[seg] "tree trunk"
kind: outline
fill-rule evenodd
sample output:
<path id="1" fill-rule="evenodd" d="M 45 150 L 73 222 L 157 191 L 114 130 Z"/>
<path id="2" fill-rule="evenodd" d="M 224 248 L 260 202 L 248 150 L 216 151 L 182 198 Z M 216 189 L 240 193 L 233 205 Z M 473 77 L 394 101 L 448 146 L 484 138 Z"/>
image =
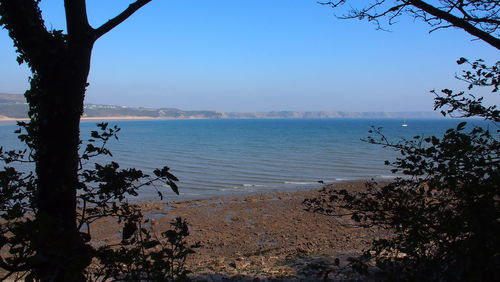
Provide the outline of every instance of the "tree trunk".
<path id="1" fill-rule="evenodd" d="M 38 91 L 36 100 L 37 114 L 36 118 L 32 120 L 34 127 L 38 134 L 36 144 L 36 171 L 38 179 L 37 200 L 38 209 L 35 223 L 39 236 L 33 240 L 36 244 L 37 256 L 35 273 L 38 278 L 44 281 L 84 281 L 83 272 L 90 262 L 90 257 L 91 248 L 85 244 L 77 229 L 76 216 L 77 201 L 79 154 L 79 124 L 81 115 L 83 111 L 83 103 L 90 61 L 91 44 L 59 57 L 50 69 L 38 73 L 39 79 Z"/>
<path id="2" fill-rule="evenodd" d="M 36 165 L 37 185 L 35 193 L 34 219 L 30 222 L 34 232 L 28 232 L 31 237 L 19 239 L 31 243 L 27 256 L 31 257 L 26 265 L 33 268 L 34 278 L 44 281 L 84 281 L 84 270 L 89 264 L 92 257 L 92 249 L 80 236 L 76 221 L 77 193 L 80 184 L 78 177 L 79 155 L 79 124 L 90 65 L 90 58 L 93 45 L 95 41 L 121 23 L 152 0 L 137 0 L 132 3 L 121 13 L 96 29 L 92 28 L 87 20 L 86 0 L 63 0 L 66 14 L 67 34 L 57 30 L 47 31 L 38 5 L 40 1 L 26 0 L 0 0 L 0 25 L 8 30 L 19 55 L 18 62 L 26 62 L 32 71 L 31 88 L 26 93 L 29 109 L 30 123 L 26 128 L 28 132 L 25 141 L 33 151 L 33 157 Z"/>

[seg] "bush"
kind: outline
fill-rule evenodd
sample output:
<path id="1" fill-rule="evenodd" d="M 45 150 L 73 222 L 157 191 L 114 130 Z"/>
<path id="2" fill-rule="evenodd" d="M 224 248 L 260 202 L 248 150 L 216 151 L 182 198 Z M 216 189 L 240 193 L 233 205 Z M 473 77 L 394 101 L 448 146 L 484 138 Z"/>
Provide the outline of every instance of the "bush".
<path id="1" fill-rule="evenodd" d="M 139 206 L 128 202 L 129 198 L 138 196 L 138 190 L 145 186 L 154 187 L 161 199 L 163 186 L 168 186 L 178 195 L 178 188 L 175 182 L 179 180 L 170 173 L 168 167 L 154 170 L 152 177 L 135 168 L 121 169 L 118 163 L 112 162 L 105 164 L 94 163 L 92 166 L 88 161 L 99 156 L 113 156 L 106 146 L 111 139 L 117 139 L 118 127 L 110 127 L 105 123 L 100 123 L 97 130 L 91 132 L 91 137 L 85 147 L 81 150 L 79 175 L 80 179 L 77 195 L 77 227 L 80 231 L 79 235 L 86 244 L 81 254 L 81 263 L 87 265 L 93 260 L 97 259 L 98 267 L 89 268 L 86 274 L 90 281 L 98 277 L 105 280 L 137 281 L 143 279 L 159 281 L 179 280 L 186 277 L 185 261 L 187 256 L 193 253 L 195 245 L 189 246 L 184 239 L 189 235 L 187 223 L 178 217 L 172 224 L 173 229 L 164 232 L 158 237 L 148 226 L 148 220 L 144 219 Z M 6 151 L 0 146 L 0 158 L 6 165 L 0 173 L 0 216 L 2 220 L 0 224 L 0 266 L 5 272 L 3 278 L 34 280 L 37 275 L 34 265 L 38 265 L 43 260 L 36 251 L 37 245 L 45 243 L 38 239 L 40 233 L 47 229 L 42 220 L 32 220 L 37 213 L 36 177 L 34 173 L 15 167 L 16 164 L 31 163 L 31 136 L 24 130 L 27 124 L 20 122 L 21 129 L 16 130 L 20 139 L 28 145 L 28 149 Z M 118 245 L 108 245 L 95 249 L 91 244 L 91 227 L 94 222 L 105 217 L 115 218 L 118 224 L 123 225 L 122 240 Z M 66 238 L 57 238 L 62 249 L 66 247 Z M 66 258 L 60 257 L 61 262 Z"/>
<path id="2" fill-rule="evenodd" d="M 492 122 L 493 129 L 478 127 L 468 127 L 465 122 L 459 123 L 457 127 L 447 130 L 442 138 L 416 136 L 412 139 L 392 143 L 383 135 L 380 128 L 375 128 L 370 132 L 375 135 L 368 138 L 368 142 L 392 148 L 402 154 L 393 162 L 385 162 L 393 167 L 392 172 L 404 175 L 387 185 L 379 185 L 373 182 L 368 184 L 365 192 L 355 193 L 344 190 L 323 189 L 320 197 L 305 200 L 306 209 L 338 217 L 341 208 L 350 210 L 351 218 L 365 227 L 376 226 L 390 231 L 389 236 L 373 240 L 369 249 L 361 256 L 352 260 L 352 266 L 360 272 L 366 273 L 372 262 L 380 269 L 385 278 L 392 280 L 499 281 L 500 249 L 500 149 L 498 130 L 499 113 L 494 106 L 483 106 L 482 98 L 476 99 L 473 95 L 465 96 L 465 92 L 454 93 L 446 88 L 436 99 L 436 108 L 450 107 L 442 111 L 443 115 L 454 114 L 461 117 L 481 117 Z M 468 63 L 472 70 L 465 71 L 460 78 L 469 83 L 469 90 L 476 86 L 488 86 L 493 88 L 492 93 L 497 92 L 500 75 L 498 65 L 487 67 L 481 60 L 471 63 L 462 58 L 457 63 Z"/>

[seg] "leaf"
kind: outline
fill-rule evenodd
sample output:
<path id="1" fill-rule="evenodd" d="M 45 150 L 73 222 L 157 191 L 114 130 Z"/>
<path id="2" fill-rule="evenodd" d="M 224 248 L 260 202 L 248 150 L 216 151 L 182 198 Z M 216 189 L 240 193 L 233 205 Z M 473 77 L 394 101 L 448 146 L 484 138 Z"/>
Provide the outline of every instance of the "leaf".
<path id="1" fill-rule="evenodd" d="M 459 131 L 464 129 L 466 124 L 468 123 L 466 122 L 462 122 L 458 124 L 456 128 L 458 131 L 459 129 Z"/>
<path id="2" fill-rule="evenodd" d="M 458 65 L 459 64 L 460 65 L 468 61 L 466 60 L 468 59 L 461 57 L 460 59 L 456 61 Z"/>
<path id="3" fill-rule="evenodd" d="M 178 187 L 174 182 L 170 181 L 169 180 L 168 184 L 171 188 L 173 192 L 174 192 L 178 195 L 179 195 L 178 188 Z"/>
<path id="4" fill-rule="evenodd" d="M 24 281 L 28 282 L 32 282 L 36 280 L 34 280 L 35 276 L 34 273 L 30 272 L 25 278 Z"/>
<path id="5" fill-rule="evenodd" d="M 155 240 L 151 241 L 149 241 L 145 243 L 143 244 L 145 245 L 143 245 L 145 249 L 150 249 L 155 247 L 159 245 L 160 243 L 159 241 Z"/>
<path id="6" fill-rule="evenodd" d="M 134 222 L 130 221 L 128 221 L 124 226 L 122 232 L 122 240 L 128 240 L 135 232 L 138 229 L 136 224 Z"/>
<path id="7" fill-rule="evenodd" d="M 166 175 L 168 179 L 175 181 L 179 181 L 179 179 L 175 176 L 172 174 L 168 172 L 167 171 Z"/>

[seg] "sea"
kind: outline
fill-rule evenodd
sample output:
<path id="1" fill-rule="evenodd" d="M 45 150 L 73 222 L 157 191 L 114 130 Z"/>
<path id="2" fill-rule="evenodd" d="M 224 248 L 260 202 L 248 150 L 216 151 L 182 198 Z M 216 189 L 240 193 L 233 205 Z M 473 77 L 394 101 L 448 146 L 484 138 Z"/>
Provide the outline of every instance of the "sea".
<path id="1" fill-rule="evenodd" d="M 397 176 L 390 172 L 391 167 L 384 165 L 385 160 L 393 161 L 399 156 L 399 152 L 363 141 L 369 136 L 371 127 L 382 128 L 382 132 L 391 142 L 397 142 L 404 138 L 410 139 L 416 136 L 442 136 L 447 129 L 456 126 L 462 119 L 406 119 L 407 127 L 402 126 L 403 120 L 397 119 L 213 119 L 179 120 L 115 121 L 107 122 L 121 128 L 118 140 L 111 140 L 108 147 L 114 156 L 95 160 L 104 163 L 114 160 L 124 168 L 138 168 L 151 175 L 154 169 L 169 166 L 173 174 L 179 178 L 179 196 L 175 195 L 168 187 L 159 187 L 167 200 L 181 200 L 240 194 L 280 191 L 291 191 L 320 188 L 323 182 L 328 184 L 356 180 L 389 180 Z M 17 126 L 11 122 L 2 122 L 0 126 L 0 145 L 7 149 L 23 148 L 13 133 Z M 81 125 L 81 133 L 83 142 L 89 138 L 91 131 L 96 129 L 96 122 L 83 121 Z M 157 194 L 154 187 L 144 187 L 139 196 L 139 200 L 153 200 Z M 470 125 L 489 126 L 482 120 L 468 120 Z"/>

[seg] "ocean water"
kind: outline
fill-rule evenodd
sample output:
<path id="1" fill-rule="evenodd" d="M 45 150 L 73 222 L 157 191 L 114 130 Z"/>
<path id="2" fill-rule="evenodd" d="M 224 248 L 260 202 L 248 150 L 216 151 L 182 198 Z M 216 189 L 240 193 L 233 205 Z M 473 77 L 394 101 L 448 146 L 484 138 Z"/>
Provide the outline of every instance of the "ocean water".
<path id="1" fill-rule="evenodd" d="M 114 121 L 108 123 L 121 127 L 118 141 L 112 141 L 109 146 L 116 161 L 123 167 L 135 167 L 151 174 L 154 169 L 167 165 L 180 180 L 179 184 L 181 196 L 175 196 L 166 186 L 164 194 L 168 200 L 175 200 L 233 194 L 273 191 L 289 191 L 303 189 L 320 188 L 319 180 L 329 183 L 349 180 L 388 179 L 395 177 L 384 164 L 384 160 L 393 160 L 399 155 L 395 151 L 361 141 L 369 135 L 370 126 L 383 127 L 383 133 L 392 141 L 415 136 L 442 135 L 448 128 L 456 126 L 461 120 L 453 119 L 407 119 L 408 127 L 401 127 L 402 120 L 394 119 L 278 119 L 220 120 Z M 0 145 L 7 149 L 21 147 L 13 132 L 17 127 L 11 123 L 1 123 L 0 128 Z M 81 127 L 82 139 L 88 138 L 90 131 L 95 129 L 95 122 L 82 122 Z M 155 189 L 147 188 L 141 194 L 141 199 L 146 200 L 156 195 Z M 468 120 L 470 124 L 486 125 L 480 120 Z"/>

